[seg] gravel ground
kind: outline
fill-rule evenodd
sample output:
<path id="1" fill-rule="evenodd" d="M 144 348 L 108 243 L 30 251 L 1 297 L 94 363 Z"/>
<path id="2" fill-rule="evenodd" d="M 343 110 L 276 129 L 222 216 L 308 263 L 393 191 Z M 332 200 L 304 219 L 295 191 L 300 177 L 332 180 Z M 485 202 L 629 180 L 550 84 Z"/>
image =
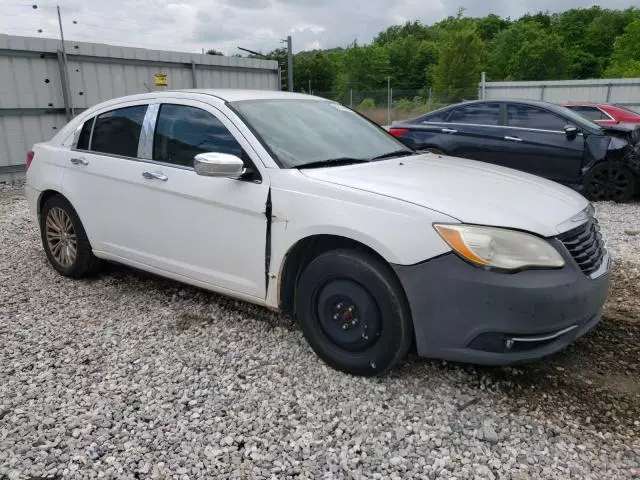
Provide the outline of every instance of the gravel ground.
<path id="1" fill-rule="evenodd" d="M 110 266 L 95 280 L 73 281 L 62 278 L 48 266 L 20 189 L 0 190 L 0 479 L 85 478 L 254 478 L 597 479 L 640 479 L 639 308 L 623 308 L 625 300 L 638 295 L 638 236 L 623 231 L 640 225 L 640 204 L 597 206 L 603 229 L 618 260 L 613 297 L 622 299 L 607 307 L 607 317 L 596 330 L 569 349 L 549 359 L 516 368 L 489 368 L 455 365 L 412 357 L 386 378 L 358 379 L 329 369 L 313 355 L 296 326 L 290 320 L 249 305 L 118 266 Z"/>

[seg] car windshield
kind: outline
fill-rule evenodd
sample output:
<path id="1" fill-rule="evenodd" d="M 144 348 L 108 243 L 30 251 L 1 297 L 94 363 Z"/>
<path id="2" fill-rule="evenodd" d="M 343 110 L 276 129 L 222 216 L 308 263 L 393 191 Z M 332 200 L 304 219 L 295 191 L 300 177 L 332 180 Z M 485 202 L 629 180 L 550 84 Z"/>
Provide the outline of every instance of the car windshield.
<path id="1" fill-rule="evenodd" d="M 639 116 L 640 114 L 638 111 L 635 111 L 629 108 L 624 107 L 619 105 L 613 105 L 618 109 L 624 111 L 634 116 Z"/>
<path id="2" fill-rule="evenodd" d="M 599 124 L 587 117 L 582 115 L 571 109 L 563 106 L 557 107 L 562 110 L 561 114 L 570 122 L 574 124 L 575 126 L 592 130 L 600 131 L 602 128 Z"/>
<path id="3" fill-rule="evenodd" d="M 290 168 L 346 165 L 350 163 L 359 163 L 413 153 L 399 141 L 353 111 L 334 102 L 311 99 L 269 99 L 232 102 L 232 106 L 266 145 L 282 167 Z"/>

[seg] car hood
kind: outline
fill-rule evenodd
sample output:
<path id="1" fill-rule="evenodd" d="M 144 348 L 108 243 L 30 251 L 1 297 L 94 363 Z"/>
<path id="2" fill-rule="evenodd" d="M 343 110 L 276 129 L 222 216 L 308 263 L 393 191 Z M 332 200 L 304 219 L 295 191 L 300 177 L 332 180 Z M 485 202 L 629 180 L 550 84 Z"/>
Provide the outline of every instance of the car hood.
<path id="1" fill-rule="evenodd" d="M 536 233 L 543 236 L 553 236 L 576 226 L 565 222 L 590 204 L 584 197 L 570 189 L 554 182 L 522 172 L 481 162 L 427 153 L 422 155 L 346 166 L 299 170 L 303 175 L 318 180 L 398 199 L 446 214 L 462 222 L 519 229 Z"/>
<path id="2" fill-rule="evenodd" d="M 608 134 L 614 136 L 619 136 L 623 137 L 631 143 L 635 144 L 640 142 L 640 125 L 636 124 L 619 124 L 617 125 L 612 125 L 602 126 L 603 133 Z"/>

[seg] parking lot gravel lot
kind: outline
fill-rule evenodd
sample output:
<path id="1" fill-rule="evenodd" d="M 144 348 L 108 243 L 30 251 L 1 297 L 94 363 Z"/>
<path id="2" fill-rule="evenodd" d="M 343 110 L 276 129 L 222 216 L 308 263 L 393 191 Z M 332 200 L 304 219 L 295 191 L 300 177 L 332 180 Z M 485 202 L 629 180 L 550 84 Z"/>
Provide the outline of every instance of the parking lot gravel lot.
<path id="1" fill-rule="evenodd" d="M 371 379 L 355 378 L 328 368 L 313 354 L 292 320 L 250 305 L 112 264 L 93 280 L 73 281 L 61 277 L 48 265 L 20 187 L 0 189 L 0 479 L 87 478 L 244 478 L 605 479 L 640 479 L 640 281 L 640 204 L 598 203 L 597 213 L 616 260 L 613 290 L 601 325 L 573 346 L 549 359 L 517 367 L 489 368 L 430 361 L 412 356 L 390 375 Z"/>

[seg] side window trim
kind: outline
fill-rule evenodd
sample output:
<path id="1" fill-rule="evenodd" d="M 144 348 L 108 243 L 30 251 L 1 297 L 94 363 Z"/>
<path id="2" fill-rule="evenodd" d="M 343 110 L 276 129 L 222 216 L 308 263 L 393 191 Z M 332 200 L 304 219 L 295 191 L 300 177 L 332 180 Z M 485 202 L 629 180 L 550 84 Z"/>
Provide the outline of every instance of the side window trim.
<path id="1" fill-rule="evenodd" d="M 93 135 L 93 129 L 95 124 L 95 120 L 97 116 L 92 117 L 87 119 L 78 126 L 74 132 L 74 137 L 71 146 L 70 145 L 71 150 L 83 151 L 90 151 L 92 137 Z M 82 131 L 87 122 L 91 122 L 91 128 L 89 140 L 86 150 L 84 149 L 80 149 L 77 147 L 80 137 Z"/>
<path id="2" fill-rule="evenodd" d="M 615 121 L 615 118 L 612 116 L 607 112 L 601 108 L 600 107 L 596 107 L 601 113 L 607 117 L 599 120 L 611 120 Z"/>
<path id="3" fill-rule="evenodd" d="M 254 167 L 262 178 L 264 170 L 268 168 L 266 161 L 273 162 L 276 167 L 277 165 L 267 150 L 261 153 L 255 148 L 258 147 L 265 150 L 255 135 L 236 112 L 228 105 L 222 106 L 198 99 L 175 97 L 164 97 L 158 100 L 158 104 L 171 104 L 189 106 L 195 107 L 203 110 L 211 114 L 215 117 L 225 126 L 240 145 L 248 157 Z M 167 167 L 193 169 L 193 167 L 182 167 L 171 164 L 163 164 Z M 153 160 L 148 161 L 160 164 L 163 162 L 157 162 Z M 246 136 L 250 134 L 253 138 Z M 243 129 L 249 130 L 247 133 Z M 229 110 L 225 112 L 225 108 Z"/>
<path id="4" fill-rule="evenodd" d="M 91 151 L 92 142 L 93 138 L 93 134 L 97 116 L 94 116 L 91 120 L 91 128 L 89 137 L 89 141 L 87 147 L 87 151 Z"/>
<path id="5" fill-rule="evenodd" d="M 91 150 L 95 125 L 97 118 L 102 115 L 117 110 L 131 107 L 142 106 L 146 106 L 148 111 L 150 106 L 158 103 L 153 99 L 143 101 L 128 101 L 106 106 L 97 111 L 94 112 L 92 117 L 87 118 L 78 128 L 74 134 L 74 139 L 70 149 L 74 151 L 78 151 L 109 156 L 116 158 L 135 160 L 138 158 L 103 152 L 98 152 Z M 92 121 L 88 149 L 86 150 L 76 148 L 79 139 L 79 135 L 83 127 L 88 121 Z"/>
<path id="6" fill-rule="evenodd" d="M 156 124 L 161 103 L 152 103 L 148 105 L 143 122 L 138 145 L 138 152 L 137 154 L 138 158 L 146 160 L 153 160 L 153 143 Z"/>
<path id="7" fill-rule="evenodd" d="M 153 159 L 153 148 L 157 124 L 160 114 L 161 107 L 164 105 L 170 105 L 174 106 L 196 108 L 210 115 L 219 122 L 228 132 L 248 158 L 252 168 L 259 173 L 259 171 L 255 164 L 256 163 L 249 155 L 246 148 L 243 147 L 242 143 L 238 141 L 237 135 L 227 127 L 220 117 L 224 117 L 229 122 L 237 129 L 231 120 L 220 110 L 214 106 L 207 104 L 199 104 L 202 102 L 189 103 L 181 101 L 181 99 L 164 98 L 160 102 L 154 104 L 157 110 L 153 119 L 152 129 L 150 134 L 149 151 L 150 153 L 149 158 L 144 158 L 141 160 L 172 168 L 177 168 L 194 171 L 194 167 L 171 163 Z M 249 145 L 251 146 L 250 142 L 243 136 L 241 132 L 238 132 Z M 205 106 L 214 109 L 215 113 L 205 108 Z M 147 119 L 145 116 L 145 123 Z"/>

